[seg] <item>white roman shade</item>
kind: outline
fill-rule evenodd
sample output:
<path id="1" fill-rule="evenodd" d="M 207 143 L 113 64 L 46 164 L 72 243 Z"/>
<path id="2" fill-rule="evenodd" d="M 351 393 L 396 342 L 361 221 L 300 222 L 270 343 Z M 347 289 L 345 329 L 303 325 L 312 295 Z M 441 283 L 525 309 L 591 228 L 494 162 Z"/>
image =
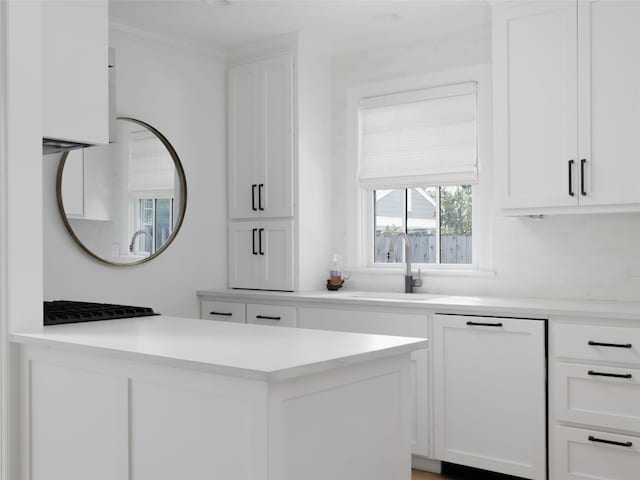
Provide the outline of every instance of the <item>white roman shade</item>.
<path id="1" fill-rule="evenodd" d="M 360 101 L 360 149 L 359 180 L 364 187 L 384 188 L 452 184 L 468 184 L 477 182 L 477 83 L 471 82 L 389 95 L 365 98 Z"/>
<path id="2" fill-rule="evenodd" d="M 152 192 L 173 191 L 175 187 L 175 177 L 176 171 L 173 160 L 160 140 L 152 134 L 146 132 L 135 132 L 130 135 L 130 147 L 128 179 L 128 188 L 130 192 Z"/>

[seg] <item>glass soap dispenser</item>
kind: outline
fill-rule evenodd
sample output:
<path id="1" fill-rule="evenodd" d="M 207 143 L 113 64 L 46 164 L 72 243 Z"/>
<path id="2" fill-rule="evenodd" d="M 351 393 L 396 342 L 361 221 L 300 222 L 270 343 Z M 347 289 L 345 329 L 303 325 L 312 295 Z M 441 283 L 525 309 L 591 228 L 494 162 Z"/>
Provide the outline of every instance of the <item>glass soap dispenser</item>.
<path id="1" fill-rule="evenodd" d="M 332 254 L 329 278 L 327 281 L 327 290 L 339 290 L 342 286 L 344 282 L 342 275 L 342 256 L 339 254 Z"/>

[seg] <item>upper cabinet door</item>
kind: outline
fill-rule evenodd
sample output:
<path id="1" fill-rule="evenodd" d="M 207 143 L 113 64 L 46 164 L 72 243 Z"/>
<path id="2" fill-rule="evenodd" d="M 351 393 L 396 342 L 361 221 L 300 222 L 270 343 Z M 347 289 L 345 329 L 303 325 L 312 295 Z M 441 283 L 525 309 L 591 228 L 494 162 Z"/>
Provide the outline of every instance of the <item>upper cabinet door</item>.
<path id="1" fill-rule="evenodd" d="M 584 164 L 584 186 L 580 193 L 580 203 L 584 205 L 609 205 L 640 204 L 640 150 L 638 144 L 640 129 L 640 9 L 640 3 L 631 1 L 587 1 L 579 3 L 579 86 L 580 162 Z"/>
<path id="2" fill-rule="evenodd" d="M 258 85 L 259 79 L 259 69 L 257 63 L 230 68 L 228 79 L 229 89 L 228 111 L 229 199 L 229 218 L 254 218 L 259 216 L 258 202 L 259 150 L 258 139 L 259 123 L 258 107 L 260 102 Z"/>
<path id="3" fill-rule="evenodd" d="M 262 217 L 290 217 L 294 216 L 293 195 L 293 158 L 294 146 L 293 123 L 293 57 L 289 54 L 260 62 L 260 130 L 261 170 L 259 186 L 260 193 L 259 204 Z"/>
<path id="4" fill-rule="evenodd" d="M 496 166 L 496 184 L 500 197 L 500 206 L 504 208 L 524 208 L 557 207 L 577 205 L 578 194 L 577 117 L 577 1 L 531 2 L 527 4 L 496 6 L 493 17 L 494 109 L 494 147 Z"/>
<path id="5" fill-rule="evenodd" d="M 97 0 L 89 2 L 77 2 L 51 0 L 43 2 L 42 19 L 43 45 L 43 137 L 72 141 L 90 144 L 109 144 L 109 138 L 108 4 L 107 0 Z"/>
<path id="6" fill-rule="evenodd" d="M 229 215 L 231 219 L 292 217 L 294 213 L 293 190 L 294 169 L 293 164 L 294 153 L 293 114 L 293 56 L 287 55 L 231 68 L 229 75 L 228 127 L 229 169 Z"/>

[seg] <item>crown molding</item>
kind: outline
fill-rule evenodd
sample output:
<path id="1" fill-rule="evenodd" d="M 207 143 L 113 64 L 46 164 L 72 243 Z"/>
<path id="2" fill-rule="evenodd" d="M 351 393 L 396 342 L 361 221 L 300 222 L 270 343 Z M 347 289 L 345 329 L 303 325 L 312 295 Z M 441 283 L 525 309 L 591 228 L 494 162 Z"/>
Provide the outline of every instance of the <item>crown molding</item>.
<path id="1" fill-rule="evenodd" d="M 259 41 L 228 49 L 227 54 L 227 61 L 229 65 L 236 65 L 251 62 L 276 55 L 289 53 L 296 54 L 298 47 L 299 35 L 298 31 L 289 33 L 278 35 Z"/>
<path id="2" fill-rule="evenodd" d="M 227 55 L 224 48 L 214 46 L 205 42 L 184 38 L 174 35 L 128 23 L 114 19 L 110 19 L 109 24 L 110 30 L 118 31 L 139 37 L 148 40 L 192 51 L 192 52 L 209 57 L 218 63 L 225 64 Z"/>

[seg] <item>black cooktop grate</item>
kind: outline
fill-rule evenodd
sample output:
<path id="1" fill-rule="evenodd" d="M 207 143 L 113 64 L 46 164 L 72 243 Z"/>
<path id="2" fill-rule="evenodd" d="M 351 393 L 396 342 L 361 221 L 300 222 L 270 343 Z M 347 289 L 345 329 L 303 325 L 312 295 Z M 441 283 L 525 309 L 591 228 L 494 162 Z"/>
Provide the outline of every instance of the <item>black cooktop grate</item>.
<path id="1" fill-rule="evenodd" d="M 127 318 L 160 315 L 151 308 L 98 303 L 69 301 L 61 301 L 44 302 L 44 326 L 62 324 Z"/>

